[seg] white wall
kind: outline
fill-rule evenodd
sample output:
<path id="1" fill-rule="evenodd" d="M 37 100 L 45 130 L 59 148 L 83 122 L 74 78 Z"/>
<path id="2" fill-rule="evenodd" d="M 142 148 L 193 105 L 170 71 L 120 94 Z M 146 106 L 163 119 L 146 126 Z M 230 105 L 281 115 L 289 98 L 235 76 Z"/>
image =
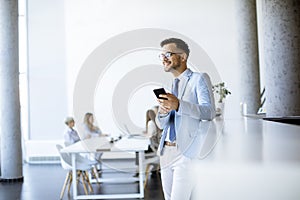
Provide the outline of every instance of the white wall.
<path id="1" fill-rule="evenodd" d="M 69 76 L 68 83 L 68 88 L 73 88 L 73 90 L 68 90 L 70 98 L 72 97 L 76 80 L 78 74 L 84 63 L 91 53 L 104 43 L 119 35 L 129 31 L 147 28 L 165 29 L 179 33 L 192 40 L 200 46 L 207 54 L 217 69 L 221 78 L 232 92 L 234 95 L 229 96 L 226 102 L 226 117 L 233 117 L 239 114 L 239 87 L 238 79 L 239 69 L 237 65 L 235 21 L 235 17 L 234 0 L 225 0 L 199 1 L 194 0 L 186 1 L 174 1 L 169 0 L 165 1 L 115 0 L 106 1 L 88 0 L 66 0 L 65 8 L 66 30 L 67 68 Z M 111 108 L 112 94 L 120 80 L 128 73 L 135 68 L 148 64 L 159 65 L 160 63 L 157 59 L 158 52 L 153 51 L 151 52 L 135 52 L 118 59 L 109 66 L 109 70 L 105 71 L 104 77 L 99 77 L 97 88 L 94 95 L 95 101 L 93 109 L 86 111 L 93 111 L 96 115 L 97 120 L 102 129 L 106 132 L 118 134 L 123 127 L 117 127 L 116 120 L 112 114 Z M 144 126 L 145 113 L 146 109 L 152 106 L 155 102 L 152 96 L 151 89 L 159 85 L 149 85 L 141 86 L 138 91 L 134 91 L 128 103 L 128 112 L 132 122 L 131 130 L 138 130 Z M 120 48 L 128 44 L 126 40 L 113 48 Z M 72 103 L 69 103 L 69 111 L 73 110 Z M 159 48 L 159 41 L 155 46 Z M 120 99 L 120 101 L 127 101 L 127 99 Z M 191 54 L 195 53 L 191 48 Z M 103 57 L 107 56 L 104 52 Z"/>
<path id="2" fill-rule="evenodd" d="M 149 1 L 143 0 L 69 0 L 61 1 L 45 0 L 41 1 L 29 0 L 28 14 L 29 56 L 30 111 L 30 139 L 39 139 L 53 140 L 61 138 L 64 127 L 62 121 L 66 115 L 73 115 L 73 96 L 78 75 L 87 58 L 106 42 L 113 38 L 129 31 L 149 28 L 173 31 L 191 40 L 201 47 L 206 55 L 205 59 L 210 60 L 217 70 L 221 78 L 226 84 L 233 94 L 226 99 L 226 118 L 232 118 L 239 114 L 239 69 L 237 65 L 237 59 L 234 0 L 191 0 L 187 1 L 171 0 L 160 1 L 156 0 Z M 97 81 L 96 91 L 93 95 L 94 101 L 93 109 L 87 110 L 83 107 L 83 112 L 91 111 L 95 113 L 97 121 L 103 131 L 115 134 L 121 133 L 120 128 L 111 112 L 112 96 L 117 84 L 126 74 L 144 65 L 161 65 L 157 57 L 159 44 L 159 40 L 156 46 L 146 50 L 134 52 L 113 61 L 110 66 L 105 66 L 107 70 Z M 139 130 L 144 127 L 145 110 L 155 104 L 154 98 L 151 90 L 161 85 L 156 82 L 152 84 L 142 85 L 131 94 L 130 99 L 126 99 L 132 129 Z M 121 48 L 126 42 L 121 42 L 114 48 Z M 203 70 L 211 66 L 210 62 L 207 66 L 199 66 Z M 192 48 L 191 56 L 197 59 L 196 55 Z M 169 81 L 165 81 L 161 86 L 166 86 Z M 82 119 L 78 119 L 77 124 L 81 123 Z M 108 55 L 102 53 L 103 59 Z M 89 82 L 89 76 L 85 80 Z"/>
<path id="3" fill-rule="evenodd" d="M 28 0 L 28 62 L 29 96 L 29 139 L 34 140 L 45 140 L 58 139 L 62 137 L 62 133 L 64 129 L 64 125 L 63 120 L 67 113 L 67 98 L 66 75 L 65 40 L 64 6 L 64 2 L 59 0 L 45 0 L 41 1 L 37 0 Z"/>

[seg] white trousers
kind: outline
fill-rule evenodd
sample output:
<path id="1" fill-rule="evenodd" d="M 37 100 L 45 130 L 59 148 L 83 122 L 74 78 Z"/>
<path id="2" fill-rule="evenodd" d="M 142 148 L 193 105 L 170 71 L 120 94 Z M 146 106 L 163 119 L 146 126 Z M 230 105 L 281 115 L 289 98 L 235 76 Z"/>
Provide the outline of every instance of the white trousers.
<path id="1" fill-rule="evenodd" d="M 191 194 L 195 184 L 195 180 L 192 178 L 193 176 L 191 168 L 192 160 L 184 156 L 179 153 L 176 147 L 165 146 L 163 150 L 163 154 L 160 158 L 161 166 L 161 171 L 162 183 L 165 200 L 188 200 L 191 198 Z"/>

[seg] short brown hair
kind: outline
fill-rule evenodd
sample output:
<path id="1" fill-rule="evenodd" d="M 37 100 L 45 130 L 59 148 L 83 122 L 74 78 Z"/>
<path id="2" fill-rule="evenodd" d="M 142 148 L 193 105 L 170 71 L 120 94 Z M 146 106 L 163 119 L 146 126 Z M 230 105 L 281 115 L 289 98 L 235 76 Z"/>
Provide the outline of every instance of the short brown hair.
<path id="1" fill-rule="evenodd" d="M 176 47 L 182 50 L 186 53 L 187 57 L 189 56 L 190 50 L 188 45 L 183 40 L 176 38 L 170 38 L 163 40 L 160 44 L 161 48 L 162 47 L 167 44 L 173 43 L 177 46 Z"/>

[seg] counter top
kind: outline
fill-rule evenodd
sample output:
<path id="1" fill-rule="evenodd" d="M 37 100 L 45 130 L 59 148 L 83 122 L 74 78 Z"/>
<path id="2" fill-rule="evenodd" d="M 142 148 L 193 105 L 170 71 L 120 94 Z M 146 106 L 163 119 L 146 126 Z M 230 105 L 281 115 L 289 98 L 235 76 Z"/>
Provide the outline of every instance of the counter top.
<path id="1" fill-rule="evenodd" d="M 222 199 L 237 200 L 265 200 L 269 199 L 276 200 L 300 200 L 300 194 L 299 188 L 300 182 L 300 126 L 268 121 L 246 117 L 242 117 L 234 119 L 226 119 L 216 118 L 207 134 L 201 150 L 199 158 L 194 164 L 192 171 L 193 179 L 196 179 L 196 187 L 194 195 L 195 199 L 216 200 Z"/>
<path id="2" fill-rule="evenodd" d="M 253 162 L 257 163 L 282 162 L 293 162 L 300 163 L 300 126 L 287 124 L 244 117 L 236 119 L 217 119 L 223 124 L 222 133 L 219 133 L 221 137 L 213 150 L 207 159 L 212 161 L 235 162 Z"/>

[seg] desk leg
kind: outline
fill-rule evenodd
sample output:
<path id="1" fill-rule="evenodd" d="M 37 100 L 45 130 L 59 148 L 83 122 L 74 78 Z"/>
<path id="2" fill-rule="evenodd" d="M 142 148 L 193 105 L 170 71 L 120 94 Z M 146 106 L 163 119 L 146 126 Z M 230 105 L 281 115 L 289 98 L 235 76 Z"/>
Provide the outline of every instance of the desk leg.
<path id="1" fill-rule="evenodd" d="M 76 185 L 77 179 L 76 164 L 76 154 L 74 153 L 70 154 L 72 155 L 72 170 L 73 182 L 72 180 L 73 184 L 73 199 L 77 199 L 77 183 Z"/>
<path id="2" fill-rule="evenodd" d="M 143 165 L 144 157 L 144 151 L 139 151 L 139 184 L 140 194 L 140 198 L 144 198 L 144 186 L 143 188 L 144 184 L 143 185 L 144 178 L 144 169 Z"/>

